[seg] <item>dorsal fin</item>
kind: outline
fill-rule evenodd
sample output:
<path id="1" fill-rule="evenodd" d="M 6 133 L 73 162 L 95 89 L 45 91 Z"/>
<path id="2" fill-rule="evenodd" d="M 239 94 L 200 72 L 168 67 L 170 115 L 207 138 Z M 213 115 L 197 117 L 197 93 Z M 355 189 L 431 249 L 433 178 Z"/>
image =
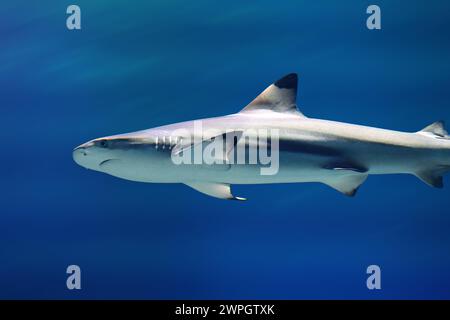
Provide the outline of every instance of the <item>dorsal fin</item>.
<path id="1" fill-rule="evenodd" d="M 437 121 L 419 131 L 419 133 L 430 133 L 434 135 L 439 137 L 444 138 L 448 136 L 448 132 L 446 131 L 445 126 L 443 121 Z"/>
<path id="2" fill-rule="evenodd" d="M 247 112 L 255 110 L 260 110 L 264 109 L 282 113 L 292 113 L 302 115 L 297 108 L 296 103 L 298 77 L 296 73 L 291 73 L 278 80 L 267 88 L 249 104 L 239 112 Z"/>

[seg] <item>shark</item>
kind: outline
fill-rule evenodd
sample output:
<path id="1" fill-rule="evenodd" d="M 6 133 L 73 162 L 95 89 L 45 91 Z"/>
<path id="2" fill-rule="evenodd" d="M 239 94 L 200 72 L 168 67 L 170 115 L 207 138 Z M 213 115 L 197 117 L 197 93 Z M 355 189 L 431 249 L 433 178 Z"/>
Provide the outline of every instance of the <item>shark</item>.
<path id="1" fill-rule="evenodd" d="M 404 132 L 306 117 L 297 106 L 298 75 L 291 73 L 274 82 L 239 112 L 229 115 L 177 123 L 134 132 L 97 138 L 80 145 L 73 150 L 73 159 L 80 166 L 127 180 L 150 183 L 182 183 L 204 194 L 221 199 L 236 200 L 247 200 L 232 193 L 231 185 L 237 184 L 303 183 L 308 182 L 322 183 L 348 196 L 354 196 L 369 175 L 392 174 L 413 174 L 431 187 L 443 188 L 443 175 L 450 170 L 450 139 L 442 121 L 437 121 L 416 132 Z M 195 150 L 206 150 L 212 143 L 221 141 L 220 147 L 213 148 L 204 159 L 200 153 L 200 161 L 196 161 Z M 270 154 L 274 170 L 264 175 L 262 169 L 268 169 L 268 162 L 262 163 L 260 152 L 266 148 L 266 158 Z M 277 133 L 263 139 L 260 131 Z M 240 149 L 244 155 L 241 162 L 235 161 Z M 256 161 L 249 161 L 250 154 L 256 154 Z M 179 161 L 181 156 L 185 161 Z"/>

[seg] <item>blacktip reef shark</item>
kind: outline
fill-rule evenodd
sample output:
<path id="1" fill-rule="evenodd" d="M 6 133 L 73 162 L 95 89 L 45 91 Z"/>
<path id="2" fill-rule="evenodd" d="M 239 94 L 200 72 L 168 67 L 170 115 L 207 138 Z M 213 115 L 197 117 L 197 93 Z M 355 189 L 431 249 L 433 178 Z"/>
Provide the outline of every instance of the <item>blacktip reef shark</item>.
<path id="1" fill-rule="evenodd" d="M 183 183 L 204 194 L 223 199 L 246 200 L 232 194 L 230 186 L 234 184 L 252 184 L 318 182 L 325 184 L 348 196 L 353 196 L 369 174 L 413 174 L 432 187 L 443 188 L 443 174 L 450 170 L 450 138 L 441 121 L 436 122 L 417 132 L 410 133 L 310 118 L 302 114 L 296 106 L 298 76 L 292 73 L 273 83 L 237 114 L 173 124 L 135 132 L 94 139 L 75 148 L 73 152 L 73 160 L 81 166 L 132 181 L 159 183 Z M 262 174 L 261 163 L 246 164 L 230 162 L 230 154 L 242 148 L 248 153 L 269 146 L 273 155 L 278 152 L 279 161 L 276 173 Z M 197 162 L 193 164 L 175 163 L 174 157 L 211 142 L 217 138 L 226 140 L 222 153 L 211 152 L 212 157 L 224 161 L 212 163 Z M 278 139 L 258 139 L 258 130 L 276 130 Z M 202 131 L 195 133 L 196 121 L 201 123 Z M 231 135 L 233 139 L 223 139 Z"/>

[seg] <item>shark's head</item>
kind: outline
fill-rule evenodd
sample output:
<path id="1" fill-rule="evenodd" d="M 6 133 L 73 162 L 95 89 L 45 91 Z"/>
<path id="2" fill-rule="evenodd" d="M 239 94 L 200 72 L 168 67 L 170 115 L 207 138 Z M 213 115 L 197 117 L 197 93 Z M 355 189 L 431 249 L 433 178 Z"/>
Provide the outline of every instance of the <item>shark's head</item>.
<path id="1" fill-rule="evenodd" d="M 127 134 L 98 138 L 87 142 L 77 147 L 73 151 L 73 159 L 80 166 L 93 170 L 132 180 L 140 180 L 141 177 L 135 175 L 137 171 L 145 172 L 146 179 L 150 179 L 152 175 L 157 173 L 158 166 L 161 165 L 162 151 L 169 151 L 168 148 L 162 148 L 160 143 L 158 146 L 157 136 L 150 133 L 144 134 Z"/>
<path id="2" fill-rule="evenodd" d="M 81 166 L 92 170 L 101 171 L 102 166 L 104 166 L 109 162 L 116 161 L 120 160 L 120 156 L 123 156 L 122 152 L 117 146 L 117 139 L 107 137 L 103 138 L 100 138 L 89 141 L 77 147 L 73 151 L 73 158 L 75 162 Z"/>

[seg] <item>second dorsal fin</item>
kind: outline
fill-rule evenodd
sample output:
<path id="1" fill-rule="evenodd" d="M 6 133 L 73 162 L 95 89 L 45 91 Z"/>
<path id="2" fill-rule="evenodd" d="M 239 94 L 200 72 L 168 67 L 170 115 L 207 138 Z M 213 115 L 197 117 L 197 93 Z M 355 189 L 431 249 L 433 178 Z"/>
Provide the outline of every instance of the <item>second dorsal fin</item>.
<path id="1" fill-rule="evenodd" d="M 269 110 L 282 113 L 290 113 L 302 115 L 297 108 L 296 103 L 298 81 L 298 77 L 296 73 L 291 73 L 278 80 L 267 88 L 249 104 L 245 108 L 241 110 L 241 113 L 257 110 Z"/>
<path id="2" fill-rule="evenodd" d="M 437 137 L 444 138 L 448 138 L 448 133 L 445 128 L 444 122 L 442 121 L 437 121 L 419 131 L 419 133 L 422 133 L 431 134 Z"/>

